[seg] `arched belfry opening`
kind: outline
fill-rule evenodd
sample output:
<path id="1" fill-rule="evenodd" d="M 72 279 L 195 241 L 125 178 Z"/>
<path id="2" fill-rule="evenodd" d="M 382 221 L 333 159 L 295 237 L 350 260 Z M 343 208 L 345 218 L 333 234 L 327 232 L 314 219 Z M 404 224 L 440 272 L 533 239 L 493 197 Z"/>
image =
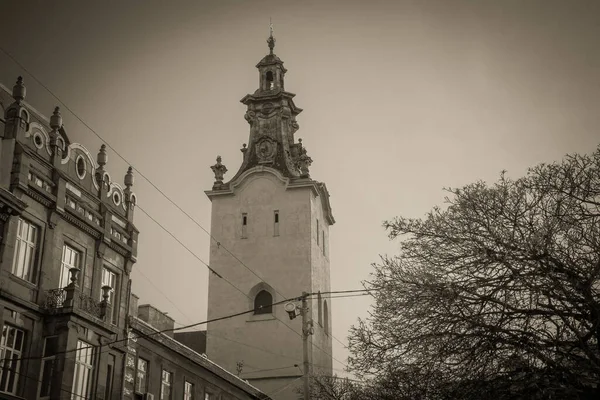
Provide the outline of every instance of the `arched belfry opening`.
<path id="1" fill-rule="evenodd" d="M 273 296 L 267 291 L 262 289 L 256 296 L 254 300 L 254 315 L 263 314 L 271 314 L 272 312 Z"/>
<path id="2" fill-rule="evenodd" d="M 274 81 L 274 75 L 272 71 L 267 71 L 266 74 L 265 78 L 266 84 L 266 88 L 267 90 L 271 90 L 274 89 L 275 86 Z"/>

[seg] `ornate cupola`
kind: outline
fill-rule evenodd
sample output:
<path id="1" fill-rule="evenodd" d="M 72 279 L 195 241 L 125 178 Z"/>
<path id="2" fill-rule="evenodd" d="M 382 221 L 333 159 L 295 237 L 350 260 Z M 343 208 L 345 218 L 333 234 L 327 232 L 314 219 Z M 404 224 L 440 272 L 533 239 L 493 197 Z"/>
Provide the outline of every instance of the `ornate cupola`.
<path id="1" fill-rule="evenodd" d="M 309 172 L 308 168 L 312 162 L 300 140 L 296 142 L 294 136 L 299 127 L 295 117 L 303 111 L 294 104 L 295 94 L 285 91 L 284 86 L 284 78 L 287 71 L 283 65 L 283 61 L 274 53 L 275 41 L 271 24 L 270 34 L 267 40 L 269 52 L 256 66 L 259 72 L 259 88 L 252 94 L 247 95 L 240 101 L 247 106 L 245 117 L 250 126 L 249 142 L 241 149 L 243 156 L 243 162 L 239 170 L 230 182 L 236 180 L 241 174 L 250 169 L 259 166 L 269 167 L 278 170 L 285 178 L 296 179 L 309 179 Z M 229 188 L 229 183 L 223 183 L 220 172 L 216 178 L 213 190 L 225 190 Z M 221 170 L 221 163 L 210 168 Z"/>

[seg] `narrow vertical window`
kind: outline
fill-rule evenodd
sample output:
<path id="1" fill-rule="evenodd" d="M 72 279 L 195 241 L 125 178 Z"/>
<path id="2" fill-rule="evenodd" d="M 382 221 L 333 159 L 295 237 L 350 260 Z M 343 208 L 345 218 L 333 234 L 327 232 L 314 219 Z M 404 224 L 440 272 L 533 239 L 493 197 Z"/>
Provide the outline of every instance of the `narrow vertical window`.
<path id="1" fill-rule="evenodd" d="M 15 395 L 20 377 L 21 358 L 25 339 L 25 332 L 12 326 L 4 324 L 2 334 L 0 342 L 0 352 L 2 359 L 0 362 L 0 393 L 6 393 Z"/>
<path id="2" fill-rule="evenodd" d="M 115 357 L 113 354 L 109 354 L 108 360 L 107 363 L 107 372 L 105 386 L 105 394 L 104 398 L 108 400 L 112 398 L 112 389 L 114 377 L 114 373 Z"/>
<path id="3" fill-rule="evenodd" d="M 316 233 L 317 241 L 317 245 L 319 245 L 319 232 L 320 234 L 319 225 L 319 221 L 317 218 L 316 223 Z"/>
<path id="4" fill-rule="evenodd" d="M 274 236 L 279 236 L 279 211 L 277 210 L 275 211 L 274 212 Z"/>
<path id="5" fill-rule="evenodd" d="M 270 90 L 274 89 L 274 76 L 272 71 L 267 71 L 266 75 L 267 89 Z"/>
<path id="6" fill-rule="evenodd" d="M 59 285 L 59 289 L 63 289 L 70 284 L 70 269 L 75 267 L 80 269 L 81 256 L 80 252 L 69 246 L 65 244 L 63 248 L 62 260 L 61 265 Z M 63 290 L 61 297 L 58 302 L 58 306 L 60 307 L 64 301 L 66 294 Z"/>
<path id="7" fill-rule="evenodd" d="M 134 387 L 136 392 L 141 393 L 147 393 L 147 382 L 148 366 L 148 362 L 142 358 L 138 358 L 137 363 L 136 370 L 135 383 Z"/>
<path id="8" fill-rule="evenodd" d="M 329 322 L 328 307 L 326 299 L 323 304 L 324 322 L 324 330 L 327 335 L 329 335 Z"/>
<path id="9" fill-rule="evenodd" d="M 74 373 L 71 400 L 83 399 L 87 399 L 90 395 L 93 367 L 92 346 L 85 342 L 79 340 L 77 344 L 77 348 L 75 362 L 75 369 Z"/>
<path id="10" fill-rule="evenodd" d="M 161 393 L 160 400 L 171 400 L 171 393 L 172 377 L 172 373 L 165 370 L 162 370 L 162 374 Z"/>
<path id="11" fill-rule="evenodd" d="M 116 297 L 117 279 L 117 275 L 108 268 L 104 267 L 102 271 L 102 281 L 101 286 L 109 286 L 112 288 L 109 292 L 108 302 L 112 307 L 112 323 L 114 324 L 117 322 L 116 317 L 118 314 L 118 307 L 116 303 Z M 103 300 L 102 296 L 102 292 L 100 292 L 100 301 Z"/>
<path id="12" fill-rule="evenodd" d="M 40 386 L 39 397 L 41 398 L 48 397 L 50 394 L 52 377 L 57 350 L 58 342 L 58 336 L 51 336 L 44 339 L 44 344 L 42 364 L 41 369 Z"/>
<path id="13" fill-rule="evenodd" d="M 325 237 L 325 233 L 326 232 L 322 231 L 322 250 L 324 257 L 326 254 L 326 246 Z"/>
<path id="14" fill-rule="evenodd" d="M 184 384 L 184 400 L 194 400 L 194 385 L 191 383 L 187 381 L 185 381 Z"/>
<path id="15" fill-rule="evenodd" d="M 248 218 L 247 213 L 243 213 L 242 216 L 242 238 L 247 238 L 247 228 Z"/>
<path id="16" fill-rule="evenodd" d="M 17 234 L 13 264 L 12 273 L 16 276 L 27 281 L 34 283 L 34 270 L 38 230 L 34 225 L 22 219 L 18 220 Z"/>
<path id="17" fill-rule="evenodd" d="M 319 290 L 317 298 L 318 304 L 317 309 L 318 307 L 318 322 L 320 326 L 323 326 L 322 299 L 321 293 Z"/>

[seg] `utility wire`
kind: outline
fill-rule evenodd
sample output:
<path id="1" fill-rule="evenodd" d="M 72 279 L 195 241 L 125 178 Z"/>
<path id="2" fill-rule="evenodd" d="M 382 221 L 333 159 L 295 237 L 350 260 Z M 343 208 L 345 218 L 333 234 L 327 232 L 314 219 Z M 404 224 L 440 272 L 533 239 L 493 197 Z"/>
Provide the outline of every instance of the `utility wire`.
<path id="1" fill-rule="evenodd" d="M 4 53 L 27 73 L 39 84 L 45 89 L 74 116 L 78 120 L 94 134 L 99 139 L 109 147 L 117 156 L 130 165 L 133 165 L 81 118 L 56 95 L 34 75 L 17 60 L 10 53 L 0 46 L 0 50 Z M 166 199 L 202 230 L 208 234 L 214 241 L 242 265 L 263 282 L 268 283 L 257 274 L 224 246 L 208 231 L 159 188 L 138 169 L 132 166 L 135 171 L 154 188 Z M 206 263 L 189 250 L 183 243 L 147 213 L 142 210 L 144 213 L 160 226 L 185 248 L 189 251 L 211 271 L 219 277 L 226 280 L 215 271 Z M 326 352 L 325 350 L 313 343 L 312 346 L 318 349 L 330 357 L 334 360 L 347 367 L 347 365 Z M 280 322 L 293 332 L 302 338 L 302 335 L 275 315 Z M 249 298 L 248 295 L 243 292 L 229 281 L 227 282 Z M 275 291 L 282 297 L 286 297 L 279 293 L 275 288 Z"/>
<path id="2" fill-rule="evenodd" d="M 148 337 L 168 332 L 172 332 L 195 327 L 201 325 L 232 318 L 253 312 L 266 307 L 270 307 L 294 300 L 298 300 L 300 298 L 290 298 L 292 299 L 287 299 L 267 305 L 260 306 L 256 308 L 221 317 L 203 321 L 177 328 L 171 328 L 157 331 L 150 334 L 144 334 L 137 337 Z M 90 349 L 101 347 L 96 345 L 91 345 L 89 346 L 71 349 L 54 353 L 53 356 L 75 352 L 79 350 Z M 11 359 L 11 361 L 34 360 L 40 360 L 46 357 L 35 356 L 37 357 L 26 357 Z M 101 346 L 109 346 L 118 343 L 130 340 L 130 338 L 128 337 L 104 344 Z"/>

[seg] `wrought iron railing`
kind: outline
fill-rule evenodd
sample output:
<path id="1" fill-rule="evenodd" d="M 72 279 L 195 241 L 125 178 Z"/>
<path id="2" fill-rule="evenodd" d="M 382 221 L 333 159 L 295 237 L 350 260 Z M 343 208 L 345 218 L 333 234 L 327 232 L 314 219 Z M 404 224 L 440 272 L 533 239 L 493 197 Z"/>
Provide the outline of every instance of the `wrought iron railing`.
<path id="1" fill-rule="evenodd" d="M 50 310 L 59 308 L 63 307 L 64 302 L 66 298 L 66 291 L 63 289 L 51 289 L 46 292 L 46 297 L 44 305 L 44 308 Z"/>
<path id="2" fill-rule="evenodd" d="M 102 318 L 104 317 L 104 310 L 101 302 L 79 291 L 75 295 L 74 301 L 72 306 L 95 317 Z M 49 311 L 55 311 L 65 306 L 65 302 L 67 298 L 67 291 L 64 289 L 51 289 L 46 292 L 46 297 L 44 305 L 44 308 Z"/>

